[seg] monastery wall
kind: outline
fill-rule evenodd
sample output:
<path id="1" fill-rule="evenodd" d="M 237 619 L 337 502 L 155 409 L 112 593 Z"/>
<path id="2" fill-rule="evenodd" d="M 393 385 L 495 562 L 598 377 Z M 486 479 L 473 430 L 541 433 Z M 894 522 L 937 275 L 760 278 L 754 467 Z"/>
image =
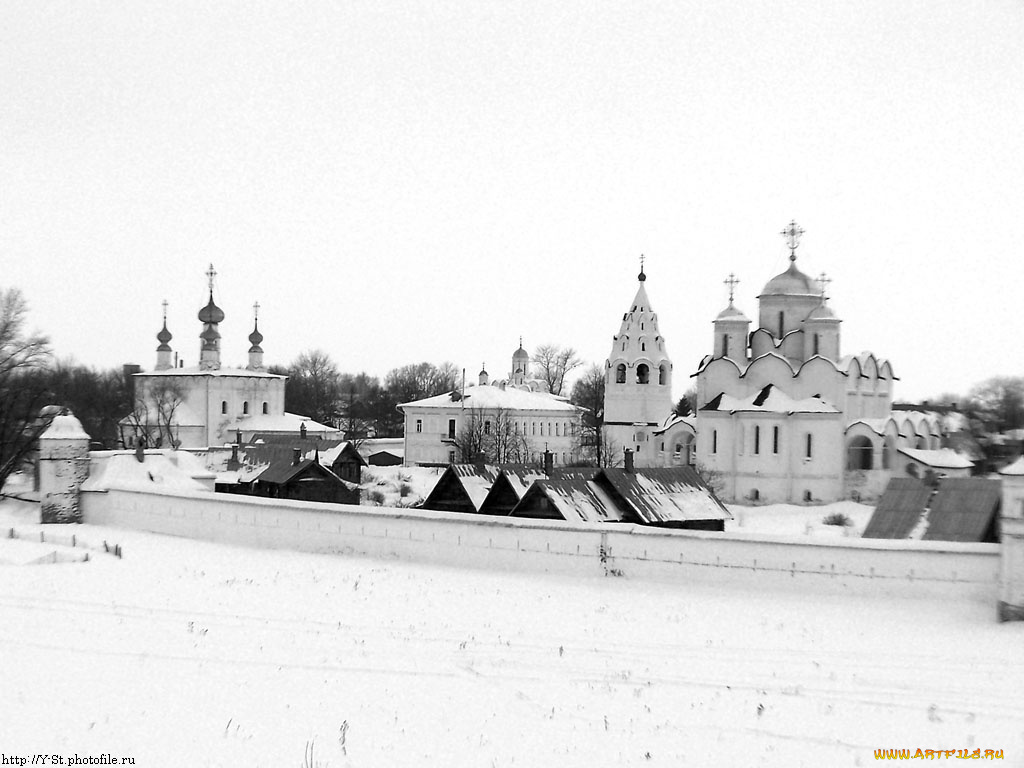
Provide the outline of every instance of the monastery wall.
<path id="1" fill-rule="evenodd" d="M 239 545 L 426 562 L 463 567 L 617 577 L 678 583 L 699 582 L 752 590 L 827 591 L 866 599 L 881 594 L 915 598 L 996 602 L 999 566 L 999 545 L 865 540 L 820 543 L 783 537 L 664 530 L 628 525 L 568 525 L 553 522 L 463 515 L 423 510 L 393 510 L 246 497 L 197 491 L 111 490 L 82 492 L 81 506 L 85 522 Z"/>

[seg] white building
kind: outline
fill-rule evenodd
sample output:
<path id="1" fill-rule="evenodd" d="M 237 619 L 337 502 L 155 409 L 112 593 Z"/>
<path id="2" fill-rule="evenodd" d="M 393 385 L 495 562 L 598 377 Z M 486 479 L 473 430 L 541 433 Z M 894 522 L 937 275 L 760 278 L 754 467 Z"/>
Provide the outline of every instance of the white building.
<path id="1" fill-rule="evenodd" d="M 634 464 L 639 467 L 662 466 L 674 463 L 685 463 L 685 457 L 680 461 L 672 461 L 675 443 L 684 433 L 688 435 L 687 446 L 693 442 L 693 426 L 672 420 L 673 432 L 665 438 L 664 429 L 672 413 L 672 364 L 658 326 L 658 318 L 652 307 L 645 288 L 646 276 L 641 265 L 635 297 L 622 317 L 619 332 L 613 338 L 613 345 L 605 365 L 604 430 L 605 452 L 618 454 L 627 449 L 634 451 Z"/>
<path id="2" fill-rule="evenodd" d="M 478 457 L 462 455 L 469 446 L 473 452 L 480 450 L 491 463 L 542 463 L 544 450 L 551 450 L 556 465 L 572 464 L 578 460 L 582 410 L 563 399 L 539 390 L 528 374 L 529 355 L 520 346 L 513 355 L 512 372 L 508 379 L 491 383 L 485 369 L 481 371 L 477 385 L 398 406 L 405 414 L 405 465 L 471 463 Z"/>
<path id="3" fill-rule="evenodd" d="M 209 301 L 197 314 L 201 324 L 199 365 L 193 368 L 176 367 L 166 322 L 166 301 L 163 327 L 157 335 L 159 343 L 155 371 L 134 374 L 135 404 L 132 414 L 120 421 L 126 445 L 132 447 L 143 441 L 150 447 L 172 444 L 184 448 L 202 448 L 234 441 L 240 432 L 244 443 L 257 434 L 272 434 L 322 436 L 340 436 L 339 431 L 301 416 L 285 412 L 285 394 L 286 376 L 267 373 L 263 363 L 262 335 L 255 317 L 253 332 L 249 335 L 248 366 L 244 368 L 222 368 L 219 326 L 226 316 L 213 300 L 213 279 L 216 273 L 211 265 L 207 275 L 209 279 Z"/>
<path id="4" fill-rule="evenodd" d="M 728 500 L 783 502 L 831 501 L 846 497 L 871 497 L 880 493 L 893 474 L 920 474 L 928 469 L 948 474 L 951 456 L 941 448 L 941 431 L 935 416 L 892 412 L 894 375 L 891 363 L 868 352 L 853 356 L 841 354 L 839 319 L 827 304 L 825 275 L 814 281 L 796 267 L 796 251 L 802 231 L 793 222 L 784 232 L 790 247 L 790 268 L 770 280 L 759 295 L 758 327 L 750 333 L 750 320 L 733 305 L 732 288 L 736 283 L 730 275 L 730 303 L 714 321 L 713 353 L 702 360 L 697 373 L 697 462 L 720 475 L 725 484 L 721 495 Z"/>

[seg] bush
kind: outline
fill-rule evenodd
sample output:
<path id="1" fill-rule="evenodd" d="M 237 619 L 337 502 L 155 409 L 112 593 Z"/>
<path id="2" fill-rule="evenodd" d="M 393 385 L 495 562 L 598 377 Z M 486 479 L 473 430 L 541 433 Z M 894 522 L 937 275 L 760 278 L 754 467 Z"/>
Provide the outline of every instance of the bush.
<path id="1" fill-rule="evenodd" d="M 823 520 L 823 524 L 846 527 L 852 526 L 852 520 L 844 514 L 839 512 L 835 512 L 826 516 Z"/>
<path id="2" fill-rule="evenodd" d="M 368 495 L 369 500 L 373 503 L 379 505 L 383 505 L 386 499 L 384 493 L 378 490 L 371 490 Z"/>
<path id="3" fill-rule="evenodd" d="M 406 482 L 402 482 L 399 486 L 399 494 L 401 498 L 405 498 L 411 494 L 412 490 L 412 486 Z"/>

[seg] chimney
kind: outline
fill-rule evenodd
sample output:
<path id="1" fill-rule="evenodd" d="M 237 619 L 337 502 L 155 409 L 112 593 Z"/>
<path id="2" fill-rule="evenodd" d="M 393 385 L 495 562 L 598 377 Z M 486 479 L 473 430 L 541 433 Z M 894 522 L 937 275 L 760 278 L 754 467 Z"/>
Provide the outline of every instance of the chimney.
<path id="1" fill-rule="evenodd" d="M 232 446 L 231 456 L 228 462 L 227 469 L 230 471 L 238 469 L 240 466 L 238 455 L 239 446 L 236 444 Z"/>
<path id="2" fill-rule="evenodd" d="M 242 444 L 242 434 L 240 429 L 239 429 L 237 430 L 236 431 L 236 445 L 239 446 Z"/>
<path id="3" fill-rule="evenodd" d="M 632 449 L 624 449 L 624 470 L 628 473 L 634 473 L 634 455 Z"/>
<path id="4" fill-rule="evenodd" d="M 305 440 L 307 435 L 307 429 L 304 422 L 300 424 L 300 439 Z"/>
<path id="5" fill-rule="evenodd" d="M 293 466 L 299 464 L 301 461 L 301 449 L 297 448 L 293 448 L 293 459 L 292 464 Z"/>
<path id="6" fill-rule="evenodd" d="M 477 452 L 474 461 L 474 466 L 477 471 L 481 473 L 484 471 L 486 460 L 485 454 L 482 452 Z"/>
<path id="7" fill-rule="evenodd" d="M 551 478 L 553 471 L 553 453 L 549 450 L 545 449 L 543 454 L 544 468 L 544 474 Z"/>

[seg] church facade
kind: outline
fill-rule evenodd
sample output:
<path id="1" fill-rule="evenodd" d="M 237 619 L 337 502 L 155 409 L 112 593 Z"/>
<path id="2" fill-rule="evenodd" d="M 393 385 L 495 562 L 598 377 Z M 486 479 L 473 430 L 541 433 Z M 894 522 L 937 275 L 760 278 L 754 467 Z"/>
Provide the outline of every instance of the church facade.
<path id="1" fill-rule="evenodd" d="M 869 352 L 846 356 L 841 349 L 840 320 L 828 303 L 826 275 L 814 280 L 797 267 L 796 254 L 803 231 L 793 221 L 783 233 L 789 246 L 790 268 L 769 280 L 760 293 L 756 326 L 734 303 L 735 279 L 730 275 L 729 305 L 714 320 L 712 353 L 702 358 L 696 374 L 695 416 L 673 416 L 672 366 L 646 291 L 646 277 L 641 269 L 638 292 L 623 318 L 605 367 L 605 438 L 615 451 L 633 450 L 635 465 L 653 467 L 692 464 L 711 477 L 721 498 L 731 501 L 759 503 L 809 503 L 878 496 L 893 475 L 957 474 L 964 471 L 965 460 L 943 447 L 939 418 L 920 412 L 892 412 L 893 390 L 897 380 L 890 362 Z"/>
<path id="2" fill-rule="evenodd" d="M 240 434 L 244 443 L 261 434 L 326 436 L 340 436 L 338 430 L 285 411 L 285 388 L 287 376 L 267 373 L 263 361 L 262 336 L 258 326 L 258 315 L 254 317 L 254 328 L 249 337 L 248 364 L 244 369 L 221 366 L 221 335 L 218 328 L 226 316 L 213 299 L 213 279 L 216 274 L 211 265 L 208 271 L 209 300 L 197 315 L 201 325 L 199 365 L 188 368 L 176 365 L 170 344 L 172 336 L 167 327 L 165 302 L 163 326 L 158 334 L 157 360 L 154 371 L 133 374 L 135 391 L 133 412 L 120 421 L 126 448 L 143 444 L 149 447 L 202 448 L 234 442 Z"/>

